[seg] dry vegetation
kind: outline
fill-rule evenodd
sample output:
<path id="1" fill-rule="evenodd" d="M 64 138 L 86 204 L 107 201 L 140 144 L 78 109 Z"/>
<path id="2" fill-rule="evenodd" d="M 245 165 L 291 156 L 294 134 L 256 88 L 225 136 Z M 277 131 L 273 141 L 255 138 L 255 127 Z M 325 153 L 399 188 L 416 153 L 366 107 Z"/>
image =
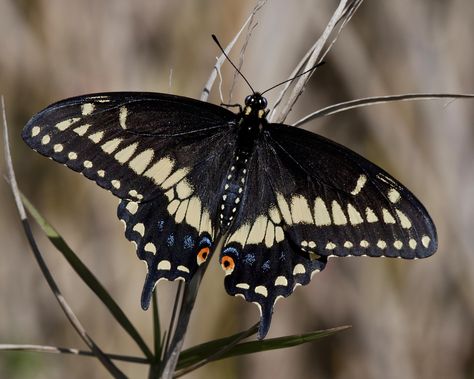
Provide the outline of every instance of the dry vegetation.
<path id="1" fill-rule="evenodd" d="M 193 378 L 219 377 L 238 378 L 391 378 L 395 379 L 474 378 L 474 108 L 471 100 L 439 101 L 388 104 L 325 118 L 305 126 L 352 148 L 385 168 L 414 191 L 429 209 L 438 227 L 440 251 L 429 260 L 408 261 L 368 258 L 335 260 L 307 286 L 278 304 L 269 337 L 352 323 L 352 330 L 302 347 L 216 363 L 189 376 Z M 198 97 L 218 52 L 209 35 L 216 33 L 225 44 L 233 36 L 254 5 L 254 1 L 120 1 L 0 0 L 0 92 L 5 95 L 17 173 L 21 188 L 57 228 L 110 291 L 146 336 L 151 334 L 151 315 L 140 310 L 139 298 L 145 270 L 121 232 L 123 228 L 115 218 L 116 199 L 83 178 L 34 154 L 20 142 L 20 129 L 33 113 L 55 100 L 82 93 L 115 90 L 144 90 Z M 328 104 L 361 97 L 411 92 L 473 92 L 474 84 L 474 5 L 472 0 L 432 1 L 366 1 L 345 30 L 293 110 L 290 122 Z M 29 343 L 83 347 L 57 306 L 28 251 L 7 185 L 0 181 L 0 343 Z M 265 89 L 285 78 L 325 26 L 336 2 L 328 0 L 269 0 L 261 13 L 245 56 L 243 71 L 256 89 Z M 226 335 L 249 326 L 258 319 L 255 307 L 225 294 L 221 269 L 212 263 L 199 294 L 187 345 Z M 139 353 L 131 341 L 112 324 L 105 310 L 44 238 L 39 239 L 50 266 L 82 323 L 107 352 Z M 4 352 L 0 356 L 0 378 L 100 378 L 107 374 L 94 359 Z M 173 294 L 173 284 L 160 284 L 163 313 Z M 144 377 L 145 371 L 139 365 L 120 365 L 131 378 Z M 223 70 L 223 90 L 230 88 L 233 73 L 227 65 Z M 249 91 L 240 80 L 233 98 L 240 101 Z M 216 90 L 210 101 L 219 102 Z M 269 104 L 276 96 L 278 91 L 270 93 Z"/>

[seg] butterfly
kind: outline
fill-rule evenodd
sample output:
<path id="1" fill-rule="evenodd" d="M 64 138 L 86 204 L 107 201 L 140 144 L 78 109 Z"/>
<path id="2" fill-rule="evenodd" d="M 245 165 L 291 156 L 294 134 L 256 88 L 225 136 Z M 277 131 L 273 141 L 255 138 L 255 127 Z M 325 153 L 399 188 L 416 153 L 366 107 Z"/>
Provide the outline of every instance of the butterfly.
<path id="1" fill-rule="evenodd" d="M 225 288 L 230 295 L 240 296 L 258 306 L 261 317 L 259 339 L 264 338 L 269 329 L 275 301 L 290 295 L 298 285 L 307 285 L 315 273 L 325 269 L 328 257 L 363 256 L 415 259 L 428 257 L 437 250 L 436 228 L 424 207 L 411 192 L 382 169 L 345 147 L 309 131 L 267 121 L 267 99 L 255 91 L 245 99 L 245 105 L 236 113 L 226 108 L 189 98 L 161 93 L 117 92 L 84 95 L 60 101 L 49 106 L 34 116 L 23 129 L 22 138 L 32 149 L 82 174 L 120 198 L 117 215 L 125 226 L 125 237 L 135 245 L 138 258 L 146 262 L 147 272 L 141 299 L 142 308 L 147 309 L 156 283 L 161 280 L 189 280 L 222 241 L 219 261 L 225 273 Z"/>

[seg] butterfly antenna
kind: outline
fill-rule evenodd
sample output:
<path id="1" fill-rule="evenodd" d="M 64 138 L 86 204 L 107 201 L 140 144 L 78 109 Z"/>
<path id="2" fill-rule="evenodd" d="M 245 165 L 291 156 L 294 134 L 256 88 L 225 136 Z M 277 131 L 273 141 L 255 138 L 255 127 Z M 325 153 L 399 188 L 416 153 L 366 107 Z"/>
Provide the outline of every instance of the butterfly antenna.
<path id="1" fill-rule="evenodd" d="M 262 95 L 267 92 L 277 87 L 293 80 L 303 75 L 316 69 L 326 63 L 323 61 L 320 62 L 311 68 L 291 78 L 281 82 L 277 84 L 262 92 L 261 93 Z"/>
<path id="2" fill-rule="evenodd" d="M 218 46 L 221 51 L 226 58 L 231 64 L 238 73 L 242 77 L 249 87 L 254 94 L 255 92 L 253 88 L 250 84 L 249 82 L 239 69 L 236 66 L 229 57 L 221 45 L 216 36 L 217 35 L 212 34 L 212 37 L 214 41 Z"/>

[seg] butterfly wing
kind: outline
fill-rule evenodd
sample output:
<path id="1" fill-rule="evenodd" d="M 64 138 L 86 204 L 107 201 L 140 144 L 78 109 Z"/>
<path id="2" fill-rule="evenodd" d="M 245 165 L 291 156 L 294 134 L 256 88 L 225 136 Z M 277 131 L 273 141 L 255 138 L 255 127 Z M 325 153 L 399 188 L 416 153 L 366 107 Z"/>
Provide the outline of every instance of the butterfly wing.
<path id="1" fill-rule="evenodd" d="M 118 209 L 118 217 L 125 222 L 125 236 L 136 245 L 138 257 L 147 263 L 148 272 L 142 297 L 142 306 L 147 309 L 154 285 L 161 278 L 170 280 L 190 278 L 212 249 L 216 232 L 215 217 L 218 201 L 214 193 L 221 186 L 233 152 L 235 141 L 234 114 L 221 107 L 191 99 L 171 95 L 148 93 L 125 93 L 121 92 L 81 96 L 61 101 L 50 106 L 33 117 L 26 126 L 22 135 L 26 143 L 36 151 L 79 172 L 122 199 Z"/>
<path id="2" fill-rule="evenodd" d="M 274 304 L 278 298 L 289 296 L 297 285 L 308 284 L 313 273 L 323 270 L 328 256 L 360 255 L 417 258 L 427 257 L 435 252 L 437 245 L 435 228 L 425 209 L 410 191 L 381 169 L 345 147 L 312 133 L 280 124 L 269 124 L 264 133 L 249 164 L 247 187 L 242 198 L 241 211 L 231 229 L 221 254 L 221 263 L 226 271 L 225 286 L 230 294 L 243 296 L 246 300 L 258 304 L 261 311 L 260 338 L 264 337 L 269 328 Z"/>

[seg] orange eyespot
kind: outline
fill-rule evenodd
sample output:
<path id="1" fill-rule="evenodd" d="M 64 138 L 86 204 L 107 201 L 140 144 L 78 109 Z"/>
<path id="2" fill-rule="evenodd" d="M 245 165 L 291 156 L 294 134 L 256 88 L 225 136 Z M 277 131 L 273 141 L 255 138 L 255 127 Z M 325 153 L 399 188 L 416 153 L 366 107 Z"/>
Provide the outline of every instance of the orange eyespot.
<path id="1" fill-rule="evenodd" d="M 221 260 L 221 265 L 227 275 L 231 274 L 234 269 L 235 265 L 235 263 L 232 257 L 228 256 L 223 256 Z"/>
<path id="2" fill-rule="evenodd" d="M 206 246 L 200 249 L 197 255 L 197 264 L 200 265 L 206 261 L 210 253 L 210 248 Z"/>

